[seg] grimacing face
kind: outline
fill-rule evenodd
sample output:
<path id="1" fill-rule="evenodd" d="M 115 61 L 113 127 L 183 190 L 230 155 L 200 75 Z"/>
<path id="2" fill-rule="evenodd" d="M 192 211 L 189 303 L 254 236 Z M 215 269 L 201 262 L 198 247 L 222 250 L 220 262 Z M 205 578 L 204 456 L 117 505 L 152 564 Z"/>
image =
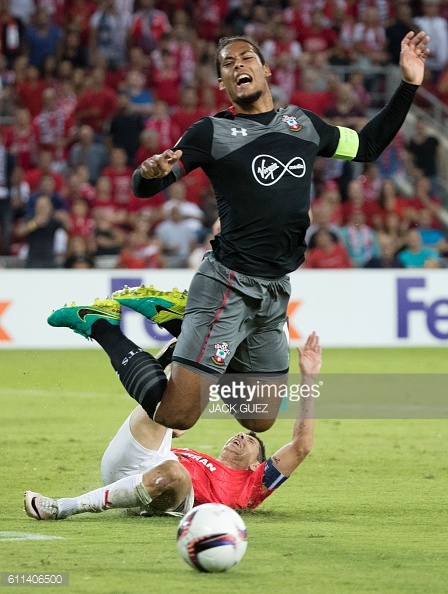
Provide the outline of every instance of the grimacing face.
<path id="1" fill-rule="evenodd" d="M 221 458 L 225 458 L 228 456 L 241 461 L 241 468 L 249 468 L 250 465 L 258 465 L 258 457 L 260 450 L 260 444 L 256 438 L 243 432 L 241 432 L 232 437 L 225 443 L 221 453 Z"/>
<path id="2" fill-rule="evenodd" d="M 244 41 L 235 41 L 225 46 L 221 51 L 219 56 L 221 72 L 221 77 L 219 80 L 219 88 L 226 91 L 231 101 L 240 105 L 251 104 L 260 98 L 265 91 L 269 89 L 267 82 L 267 78 L 272 74 L 267 64 L 263 65 L 251 45 Z"/>

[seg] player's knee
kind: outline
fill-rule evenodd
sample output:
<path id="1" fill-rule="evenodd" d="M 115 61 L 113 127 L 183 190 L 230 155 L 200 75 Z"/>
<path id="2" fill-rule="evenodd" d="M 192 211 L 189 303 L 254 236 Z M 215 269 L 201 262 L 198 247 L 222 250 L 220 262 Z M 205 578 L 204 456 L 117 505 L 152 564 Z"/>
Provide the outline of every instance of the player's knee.
<path id="1" fill-rule="evenodd" d="M 180 413 L 171 411 L 165 412 L 159 408 L 156 413 L 154 420 L 158 423 L 166 427 L 174 429 L 183 430 L 187 430 L 194 426 L 194 425 L 198 419 L 195 415 L 186 413 L 181 411 L 181 415 Z"/>
<path id="2" fill-rule="evenodd" d="M 266 431 L 272 427 L 275 422 L 275 419 L 237 419 L 240 424 L 246 429 L 258 433 Z"/>
<path id="3" fill-rule="evenodd" d="M 190 477 L 188 473 L 179 462 L 172 460 L 168 460 L 157 467 L 157 477 L 152 476 L 150 472 L 143 476 L 143 480 L 145 487 L 150 489 L 155 486 L 159 491 L 178 491 L 179 489 L 190 488 Z"/>

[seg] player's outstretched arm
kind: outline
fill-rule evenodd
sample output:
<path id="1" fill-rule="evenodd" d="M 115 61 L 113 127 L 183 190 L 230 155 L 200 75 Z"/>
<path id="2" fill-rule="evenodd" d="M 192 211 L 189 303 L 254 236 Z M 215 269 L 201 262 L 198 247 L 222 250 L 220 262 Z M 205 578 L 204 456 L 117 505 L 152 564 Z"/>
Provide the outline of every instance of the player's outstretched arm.
<path id="1" fill-rule="evenodd" d="M 293 430 L 292 441 L 288 444 L 284 446 L 272 456 L 272 461 L 279 472 L 285 476 L 290 476 L 293 471 L 299 466 L 311 450 L 313 441 L 314 427 L 314 396 L 300 397 L 299 410 L 298 415 Z M 308 338 L 304 347 L 298 349 L 299 357 L 299 366 L 301 374 L 301 385 L 307 385 L 311 387 L 316 383 L 318 374 L 321 368 L 322 362 L 321 348 L 318 335 L 314 332 Z"/>

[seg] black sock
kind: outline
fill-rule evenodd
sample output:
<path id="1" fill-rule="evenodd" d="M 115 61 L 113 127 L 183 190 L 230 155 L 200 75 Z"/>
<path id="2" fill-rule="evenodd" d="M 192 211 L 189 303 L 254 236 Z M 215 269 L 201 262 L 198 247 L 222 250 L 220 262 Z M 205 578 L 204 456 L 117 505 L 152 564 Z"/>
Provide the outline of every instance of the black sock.
<path id="1" fill-rule="evenodd" d="M 181 332 L 182 320 L 183 319 L 174 319 L 163 323 L 159 324 L 158 325 L 168 331 L 174 338 L 178 338 Z"/>
<path id="2" fill-rule="evenodd" d="M 126 337 L 118 326 L 111 324 L 105 320 L 98 320 L 92 326 L 91 337 L 102 346 L 105 352 L 109 355 L 112 365 L 128 394 L 139 403 L 152 419 L 157 406 L 161 400 L 167 384 L 167 379 L 162 367 L 157 360 Z"/>

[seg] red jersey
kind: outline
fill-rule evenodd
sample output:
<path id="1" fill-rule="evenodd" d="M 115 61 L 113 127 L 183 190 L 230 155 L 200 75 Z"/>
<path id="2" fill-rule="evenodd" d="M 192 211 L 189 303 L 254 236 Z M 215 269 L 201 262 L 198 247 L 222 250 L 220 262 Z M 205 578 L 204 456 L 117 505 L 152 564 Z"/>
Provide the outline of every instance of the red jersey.
<path id="1" fill-rule="evenodd" d="M 130 203 L 132 191 L 131 188 L 131 184 L 133 169 L 128 167 L 121 171 L 117 171 L 113 166 L 109 165 L 102 169 L 102 175 L 109 177 L 112 181 L 112 192 L 114 204 L 119 207 L 125 207 Z"/>
<path id="2" fill-rule="evenodd" d="M 180 462 L 186 469 L 191 477 L 194 490 L 195 506 L 206 503 L 220 503 L 235 509 L 256 508 L 287 478 L 276 471 L 280 478 L 269 482 L 270 489 L 266 485 L 266 477 L 272 467 L 268 461 L 262 463 L 254 470 L 233 469 L 226 466 L 221 462 L 207 454 L 204 454 L 188 448 L 173 448 L 172 450 L 178 457 Z"/>
<path id="3" fill-rule="evenodd" d="M 28 130 L 24 132 L 18 130 L 14 127 L 10 127 L 5 134 L 5 145 L 15 157 L 16 161 L 16 164 L 22 167 L 24 171 L 30 170 L 33 166 L 32 161 L 37 152 L 36 147 L 37 144 L 34 132 L 31 126 Z"/>

